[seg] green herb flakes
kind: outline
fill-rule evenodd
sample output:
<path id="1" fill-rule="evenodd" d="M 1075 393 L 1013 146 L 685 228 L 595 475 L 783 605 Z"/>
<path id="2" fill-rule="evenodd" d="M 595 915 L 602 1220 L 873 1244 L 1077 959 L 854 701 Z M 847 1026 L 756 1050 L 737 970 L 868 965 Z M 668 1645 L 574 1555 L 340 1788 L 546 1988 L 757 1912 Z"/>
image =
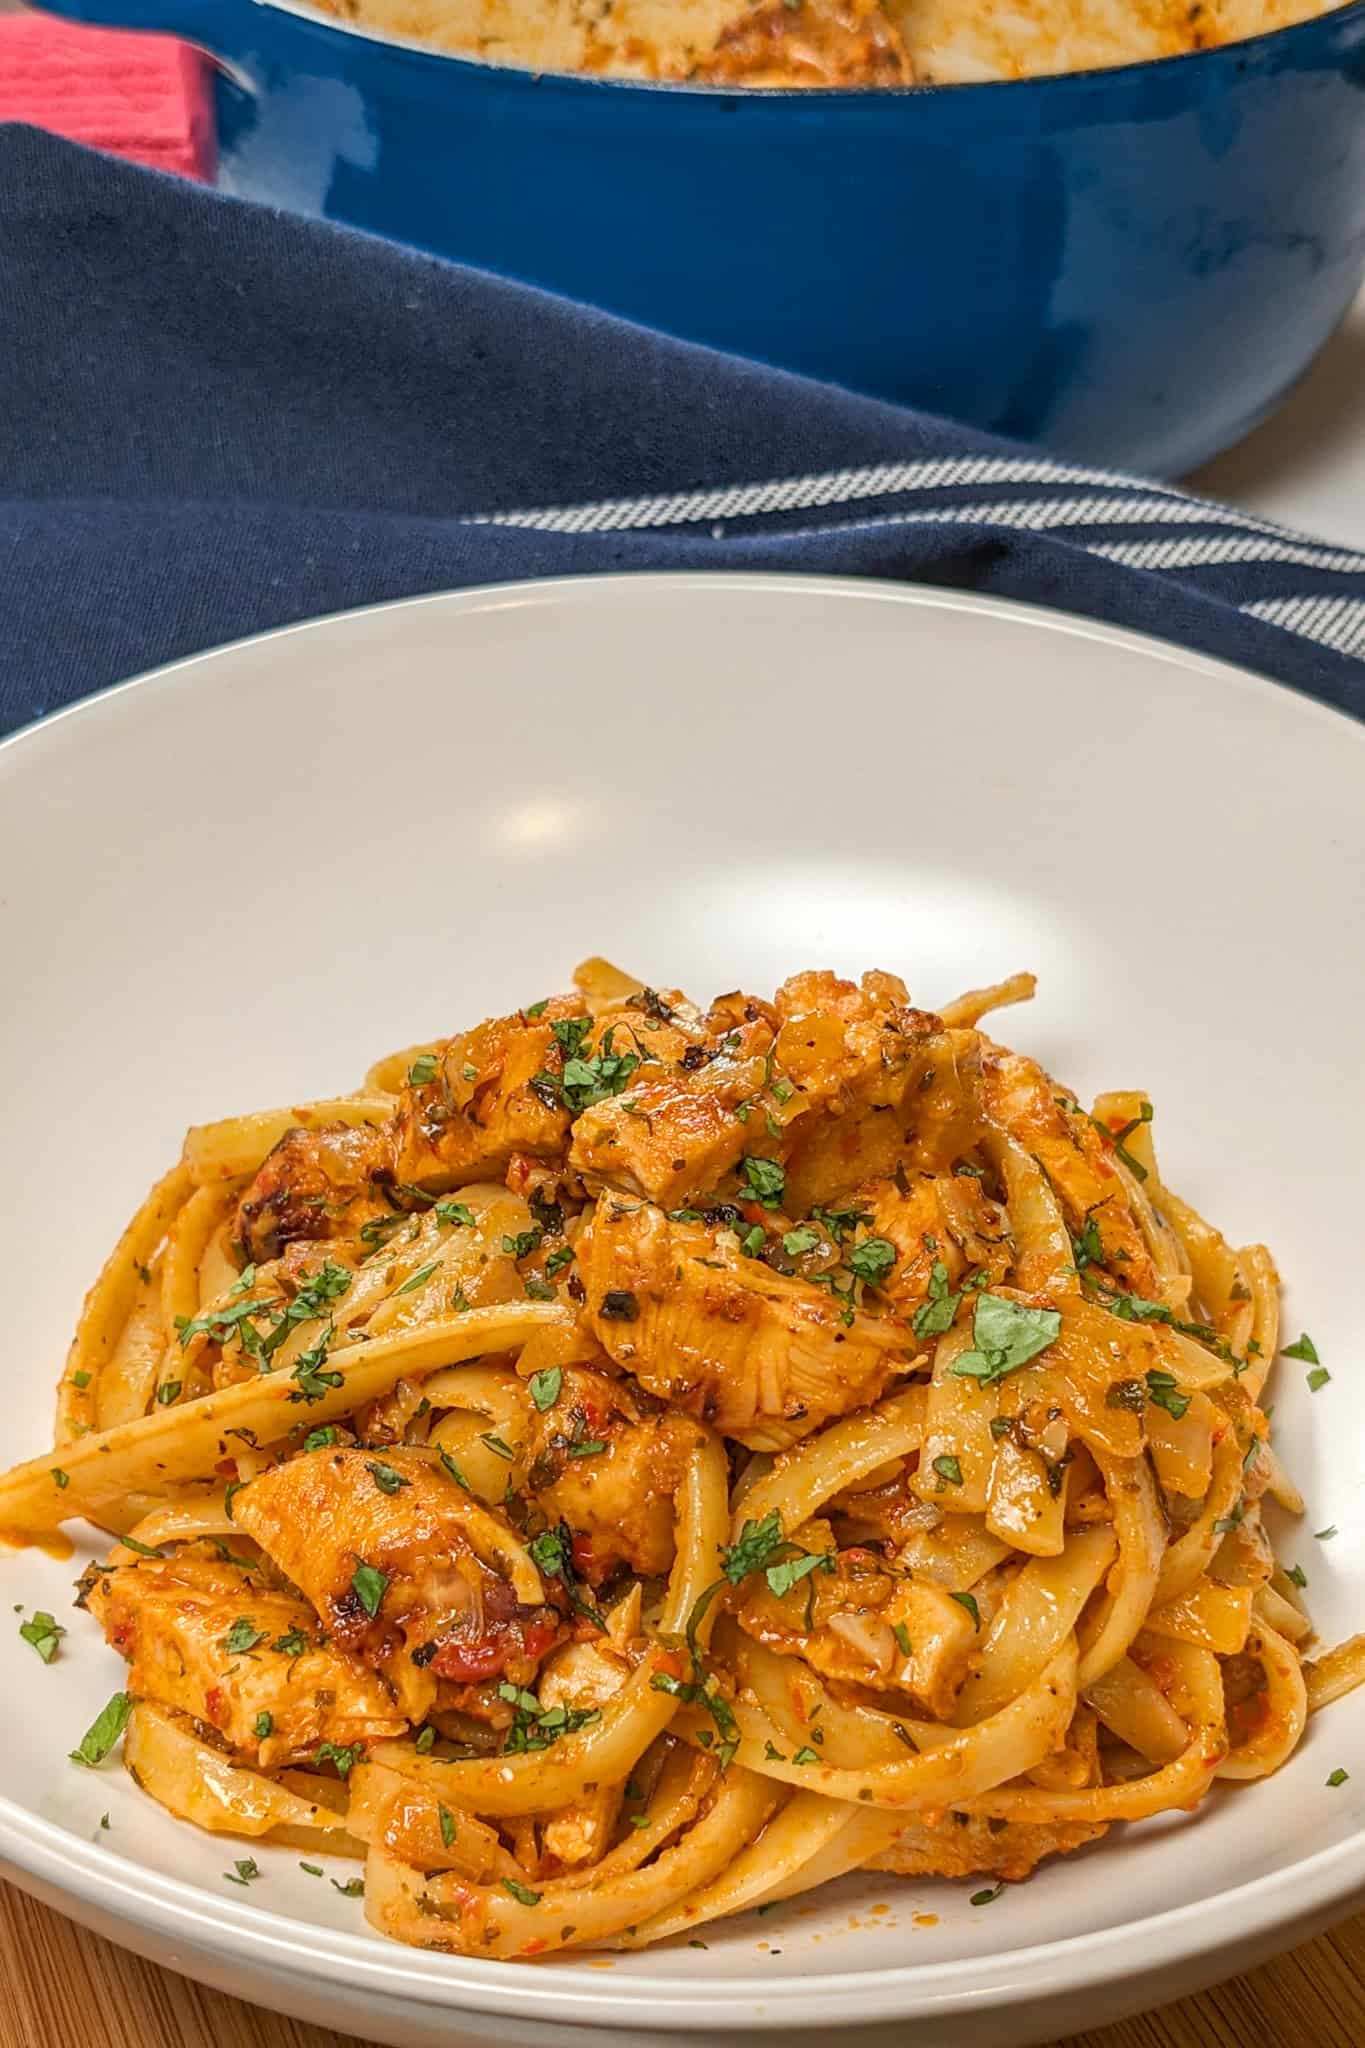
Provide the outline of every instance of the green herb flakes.
<path id="1" fill-rule="evenodd" d="M 351 1580 L 351 1586 L 366 1614 L 373 1620 L 377 1615 L 389 1583 L 387 1575 L 364 1561 L 358 1563 Z"/>
<path id="2" fill-rule="evenodd" d="M 36 1611 L 31 1618 L 21 1624 L 19 1634 L 24 1641 L 31 1645 L 45 1664 L 51 1664 L 57 1655 L 60 1639 L 66 1632 L 65 1628 L 57 1623 L 52 1615 L 44 1611 Z"/>
<path id="3" fill-rule="evenodd" d="M 127 1692 L 117 1692 L 108 1702 L 85 1733 L 76 1749 L 69 1753 L 71 1761 L 86 1767 L 95 1767 L 104 1761 L 121 1737 L 131 1711 L 132 1701 Z"/>

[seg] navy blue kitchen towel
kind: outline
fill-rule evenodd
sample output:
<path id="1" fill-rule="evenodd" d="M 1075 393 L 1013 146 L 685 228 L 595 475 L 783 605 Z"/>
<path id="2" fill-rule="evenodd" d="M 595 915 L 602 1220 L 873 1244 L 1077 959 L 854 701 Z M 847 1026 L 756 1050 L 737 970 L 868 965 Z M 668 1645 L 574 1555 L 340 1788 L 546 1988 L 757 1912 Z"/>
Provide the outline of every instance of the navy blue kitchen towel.
<path id="1" fill-rule="evenodd" d="M 0 130 L 0 733 L 164 660 L 310 615 L 459 585 L 592 571 L 722 568 L 846 573 L 948 584 L 1066 607 L 1242 662 L 1364 716 L 1365 559 L 1167 487 L 1076 464 L 1060 464 L 960 427 L 677 342 L 558 299 L 339 229 L 250 206 L 17 127 Z"/>

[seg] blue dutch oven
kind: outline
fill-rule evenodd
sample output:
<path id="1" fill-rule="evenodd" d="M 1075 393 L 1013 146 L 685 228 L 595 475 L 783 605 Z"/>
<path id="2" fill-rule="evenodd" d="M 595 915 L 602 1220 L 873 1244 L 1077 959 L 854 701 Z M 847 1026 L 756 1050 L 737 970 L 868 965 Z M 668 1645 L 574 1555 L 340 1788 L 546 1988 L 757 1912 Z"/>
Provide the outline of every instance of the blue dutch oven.
<path id="1" fill-rule="evenodd" d="M 218 181 L 227 191 L 339 220 L 587 301 L 668 331 L 1096 461 L 1174 475 L 1243 435 L 1302 372 L 1353 298 L 1365 269 L 1365 0 L 1296 27 L 1188 57 L 1041 80 L 863 92 L 749 91 L 536 75 L 413 48 L 276 0 L 64 0 L 59 10 L 89 21 L 177 32 L 217 58 Z"/>

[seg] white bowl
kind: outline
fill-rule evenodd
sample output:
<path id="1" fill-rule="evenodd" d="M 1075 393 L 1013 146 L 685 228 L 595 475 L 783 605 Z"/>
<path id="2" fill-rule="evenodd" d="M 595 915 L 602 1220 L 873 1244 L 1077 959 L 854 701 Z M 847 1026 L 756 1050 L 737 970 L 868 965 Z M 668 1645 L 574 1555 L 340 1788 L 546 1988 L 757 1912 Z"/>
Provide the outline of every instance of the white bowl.
<path id="1" fill-rule="evenodd" d="M 1170 1178 L 1241 1240 L 1264 1234 L 1281 1259 L 1293 1332 L 1306 1323 L 1334 1377 L 1315 1397 L 1292 1361 L 1278 1366 L 1276 1438 L 1311 1501 L 1309 1525 L 1285 1539 L 1328 1640 L 1365 1619 L 1365 1412 L 1351 1384 L 1365 1329 L 1359 1282 L 1365 733 L 1345 719 L 1240 671 L 1047 612 L 901 587 L 744 576 L 570 581 L 428 599 L 307 625 L 184 663 L 51 719 L 0 748 L 1 1031 L 0 1322 L 9 1453 L 27 1456 L 49 1440 L 53 1385 L 81 1296 L 124 1220 L 193 1120 L 347 1087 L 376 1053 L 545 993 L 591 950 L 705 993 L 815 964 L 900 969 L 925 1003 L 1029 965 L 1041 996 L 1004 1031 L 1080 1092 L 1136 1084 L 1151 1092 Z M 872 1878 L 706 1933 L 708 1946 L 522 1967 L 414 1952 L 369 1935 L 360 1908 L 271 1849 L 249 1894 L 221 1880 L 234 1846 L 173 1822 L 114 1766 L 79 1771 L 65 1757 L 125 1668 L 69 1603 L 74 1566 L 31 1551 L 0 1556 L 0 1595 L 68 1621 L 61 1657 L 45 1669 L 12 1626 L 1 1632 L 0 1859 L 20 1885 L 144 1954 L 236 1993 L 387 2042 L 577 2044 L 600 2028 L 635 2046 L 862 2025 L 874 2040 L 1003 2048 L 1097 2024 L 1257 1961 L 1342 1914 L 1365 1885 L 1365 1697 L 1324 1713 L 1284 1772 L 1263 1784 L 1219 1790 L 1195 1816 L 1129 1829 L 973 1910 L 968 1887 Z"/>

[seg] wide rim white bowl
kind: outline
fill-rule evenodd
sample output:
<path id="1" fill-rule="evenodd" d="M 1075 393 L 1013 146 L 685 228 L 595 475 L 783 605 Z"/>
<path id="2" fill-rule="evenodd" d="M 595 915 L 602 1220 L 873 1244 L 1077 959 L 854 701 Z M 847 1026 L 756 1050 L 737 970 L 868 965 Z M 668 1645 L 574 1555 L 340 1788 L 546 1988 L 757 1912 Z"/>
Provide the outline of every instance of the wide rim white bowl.
<path id="1" fill-rule="evenodd" d="M 907 690 L 961 691 L 963 740 L 987 751 L 1009 706 L 996 673 L 1003 648 L 1046 722 L 1054 686 L 1076 704 L 1082 668 L 1096 675 L 1093 715 L 1119 746 L 1152 713 L 1140 746 L 1200 747 L 1235 722 L 1354 783 L 1365 814 L 1365 730 L 1336 713 L 1241 670 L 1089 621 L 961 593 L 831 578 L 696 575 L 569 579 L 422 598 L 297 626 L 170 666 L 57 714 L 0 745 L 0 817 L 24 790 L 57 787 L 140 722 L 196 691 L 206 730 L 221 738 L 226 710 L 271 670 L 281 691 L 325 668 L 350 711 L 358 685 L 345 666 L 411 640 L 418 666 L 444 646 L 453 664 L 503 649 L 503 660 L 540 660 L 553 644 L 585 675 L 586 650 L 601 644 L 610 689 L 629 685 L 625 653 L 637 649 L 641 671 L 686 653 L 690 632 L 699 663 L 726 645 L 761 647 L 765 631 L 791 665 L 793 700 L 804 717 L 803 649 L 822 671 L 820 702 L 826 702 L 832 634 L 846 639 L 850 698 L 875 671 L 882 706 L 890 703 L 897 635 L 904 639 Z M 329 1925 L 308 1928 L 242 1898 L 216 1895 L 88 1840 L 10 1796 L 0 1796 L 0 1857 L 23 1882 L 147 1940 L 210 1951 L 251 1990 L 250 1971 L 262 1966 L 312 1985 L 429 2008 L 609 2028 L 748 2032 L 909 2019 L 969 2020 L 1015 2006 L 1036 2014 L 1039 1998 L 1129 1982 L 1133 2005 L 1217 1973 L 1220 1959 L 1268 1952 L 1365 1889 L 1365 1825 L 1250 1880 L 1136 1919 L 1013 1948 L 937 1961 L 910 1960 L 885 1966 L 708 1976 L 685 1951 L 645 1977 L 569 1963 L 523 1968 L 409 1950 Z M 724 758 L 726 707 L 699 668 L 697 719 Z M 565 966 L 534 932 L 527 940 L 527 976 L 536 983 Z M 1365 851 L 1365 823 L 1345 848 L 1340 805 L 1322 862 Z M 1097 1884 L 1122 1875 L 1122 1848 L 1101 1847 L 1089 1865 Z M 396 669 L 388 687 L 430 703 L 431 679 Z M 1010 804 L 1008 772 L 994 781 L 992 802 Z M 482 684 L 475 674 L 456 684 L 453 702 Z M 1183 731 L 1168 727 L 1181 704 L 1188 706 Z M 0 1043 L 0 1105 L 9 1055 Z M 20 896 L 30 883 L 12 870 L 11 886 Z M 24 1687 L 48 1682 L 36 1663 Z M 1027 1045 L 1026 1024 L 1003 1034 Z M 943 666 L 926 685 L 926 660 Z M 1212 873 L 1207 888 L 1236 886 Z M 670 774 L 667 761 L 639 771 Z"/>

